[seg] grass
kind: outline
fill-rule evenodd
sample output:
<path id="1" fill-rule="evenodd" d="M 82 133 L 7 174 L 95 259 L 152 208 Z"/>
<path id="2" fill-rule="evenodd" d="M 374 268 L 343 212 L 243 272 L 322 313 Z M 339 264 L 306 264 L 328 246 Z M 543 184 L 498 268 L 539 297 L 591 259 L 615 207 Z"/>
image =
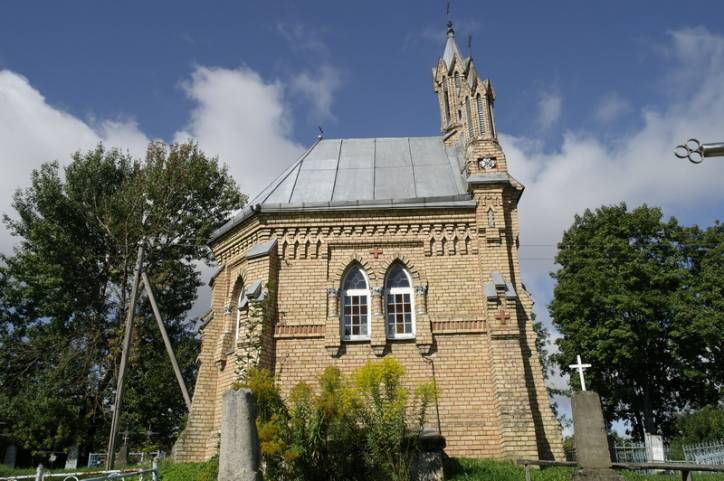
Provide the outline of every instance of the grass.
<path id="1" fill-rule="evenodd" d="M 452 458 L 446 461 L 445 470 L 445 480 L 450 481 L 524 481 L 524 468 L 511 461 L 497 460 L 486 460 L 459 458 Z M 160 467 L 161 481 L 216 481 L 218 472 L 218 458 L 213 458 L 208 461 L 200 463 L 174 463 L 169 460 L 162 462 Z M 533 481 L 570 481 L 573 473 L 573 468 L 555 467 L 531 470 Z M 632 471 L 621 471 L 625 481 L 678 481 L 682 478 L 678 472 L 671 474 L 644 474 Z M 0 465 L 0 477 L 35 473 L 35 468 L 11 469 Z M 724 481 L 724 473 L 710 474 L 694 473 L 694 481 Z"/>
<path id="2" fill-rule="evenodd" d="M 449 481 L 521 481 L 525 479 L 523 467 L 516 465 L 513 461 L 493 460 L 483 460 L 459 458 L 453 458 L 447 461 L 445 468 L 445 478 Z M 531 469 L 532 479 L 536 481 L 570 481 L 573 473 L 573 468 L 557 467 L 551 467 L 543 469 Z M 621 473 L 626 481 L 681 481 L 681 476 L 679 472 L 671 474 L 643 474 L 639 472 L 622 470 Z M 693 479 L 700 481 L 724 481 L 724 473 L 693 473 Z"/>

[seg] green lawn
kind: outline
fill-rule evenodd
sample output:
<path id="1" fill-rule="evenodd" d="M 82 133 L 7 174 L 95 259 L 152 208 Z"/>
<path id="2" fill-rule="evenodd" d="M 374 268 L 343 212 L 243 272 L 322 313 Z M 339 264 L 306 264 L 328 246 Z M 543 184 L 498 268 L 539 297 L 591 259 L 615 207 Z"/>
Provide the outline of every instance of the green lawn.
<path id="1" fill-rule="evenodd" d="M 524 469 L 511 461 L 452 458 L 445 465 L 446 480 L 451 481 L 524 481 Z M 161 481 L 216 481 L 218 470 L 218 460 L 215 458 L 203 463 L 182 463 L 176 464 L 169 461 L 162 462 L 160 467 Z M 573 470 L 570 468 L 552 467 L 543 469 L 531 469 L 533 481 L 570 481 Z M 679 473 L 647 475 L 629 471 L 621 471 L 626 481 L 678 481 L 682 478 Z M 34 468 L 10 470 L 0 465 L 0 477 L 24 474 L 31 474 L 35 472 Z M 724 481 L 724 474 L 708 474 L 694 473 L 694 479 L 698 481 Z"/>
<path id="2" fill-rule="evenodd" d="M 446 465 L 446 480 L 451 481 L 521 481 L 525 479 L 523 467 L 515 464 L 511 461 L 489 460 L 479 460 L 459 458 L 453 458 Z M 555 467 L 541 469 L 531 469 L 533 481 L 570 481 L 573 472 L 573 468 Z M 672 474 L 657 474 L 647 475 L 636 472 L 621 470 L 626 481 L 681 481 L 681 476 L 679 472 Z M 694 473 L 693 478 L 700 481 L 724 481 L 724 474 L 710 474 Z"/>

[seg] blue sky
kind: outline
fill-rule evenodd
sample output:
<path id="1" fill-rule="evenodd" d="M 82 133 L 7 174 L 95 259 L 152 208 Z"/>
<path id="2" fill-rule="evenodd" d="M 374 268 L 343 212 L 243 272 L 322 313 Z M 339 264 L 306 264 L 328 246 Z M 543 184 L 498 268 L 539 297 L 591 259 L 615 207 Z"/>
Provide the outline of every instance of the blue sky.
<path id="1" fill-rule="evenodd" d="M 353 2 L 107 1 L 48 2 L 5 0 L 0 6 L 0 209 L 8 213 L 12 190 L 27 183 L 31 169 L 51 159 L 67 162 L 70 153 L 102 141 L 140 155 L 149 139 L 178 140 L 197 138 L 202 149 L 226 161 L 244 191 L 253 195 L 313 141 L 321 124 L 327 137 L 413 136 L 439 133 L 439 117 L 431 83 L 431 70 L 443 49 L 446 19 L 444 1 Z M 724 3 L 713 1 L 606 1 L 489 2 L 454 0 L 451 7 L 459 46 L 466 53 L 468 34 L 472 34 L 472 52 L 479 73 L 492 79 L 497 93 L 496 121 L 511 173 L 527 186 L 520 207 L 523 272 L 527 285 L 537 299 L 536 312 L 545 320 L 553 286 L 549 278 L 556 243 L 576 212 L 618 201 L 659 205 L 686 224 L 710 224 L 721 215 L 724 198 L 724 160 L 710 160 L 696 166 L 672 158 L 672 147 L 694 135 L 705 141 L 724 141 Z M 0 251 L 8 253 L 14 241 L 0 229 Z M 196 313 L 208 306 L 208 291 L 201 291 Z"/>

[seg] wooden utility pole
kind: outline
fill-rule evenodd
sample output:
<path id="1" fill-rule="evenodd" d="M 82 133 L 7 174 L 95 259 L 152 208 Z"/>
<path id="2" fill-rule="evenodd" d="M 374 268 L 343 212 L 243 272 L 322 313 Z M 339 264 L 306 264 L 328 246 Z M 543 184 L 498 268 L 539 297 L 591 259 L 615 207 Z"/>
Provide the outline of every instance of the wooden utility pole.
<path id="1" fill-rule="evenodd" d="M 145 289 L 152 308 L 168 354 L 172 364 L 174 372 L 181 390 L 188 410 L 190 411 L 191 407 L 191 400 L 186 386 L 177 362 L 174 352 L 159 310 L 153 292 L 149 279 L 146 272 L 142 272 L 142 277 Z"/>
<path id="2" fill-rule="evenodd" d="M 118 374 L 115 401 L 113 407 L 113 414 L 110 434 L 108 442 L 106 464 L 106 470 L 113 469 L 115 454 L 115 440 L 117 433 L 124 386 L 124 377 L 131 345 L 133 322 L 137 295 L 145 251 L 145 239 L 142 239 L 138 249 L 137 258 L 135 267 L 131 295 L 127 315 L 122 348 L 121 360 Z"/>

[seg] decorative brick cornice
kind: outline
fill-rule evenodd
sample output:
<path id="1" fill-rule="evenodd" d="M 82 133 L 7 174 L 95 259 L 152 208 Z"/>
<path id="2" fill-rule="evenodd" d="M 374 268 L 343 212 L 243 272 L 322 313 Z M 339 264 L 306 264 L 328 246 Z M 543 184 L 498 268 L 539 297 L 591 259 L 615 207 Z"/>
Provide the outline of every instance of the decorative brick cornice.
<path id="1" fill-rule="evenodd" d="M 324 324 L 308 324 L 306 325 L 275 325 L 274 336 L 276 338 L 305 338 L 324 337 Z"/>
<path id="2" fill-rule="evenodd" d="M 461 333 L 486 332 L 487 328 L 485 320 L 475 319 L 473 320 L 436 321 L 431 322 L 433 334 L 454 334 Z"/>

